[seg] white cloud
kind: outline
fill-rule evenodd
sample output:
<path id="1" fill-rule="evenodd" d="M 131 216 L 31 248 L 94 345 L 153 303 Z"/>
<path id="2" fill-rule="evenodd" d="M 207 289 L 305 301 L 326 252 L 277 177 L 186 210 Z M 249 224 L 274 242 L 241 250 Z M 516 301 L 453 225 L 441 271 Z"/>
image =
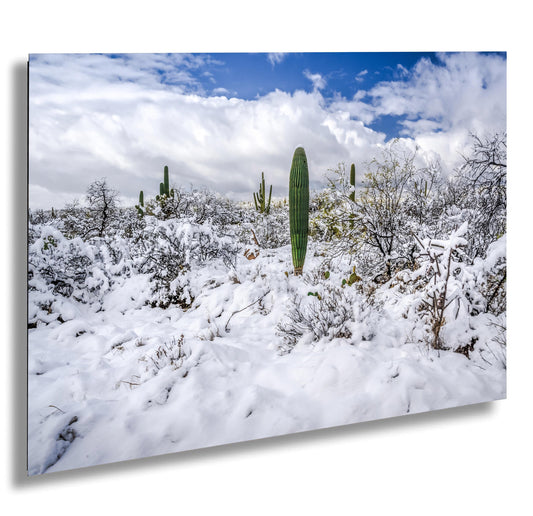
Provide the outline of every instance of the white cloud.
<path id="1" fill-rule="evenodd" d="M 217 95 L 227 95 L 231 93 L 229 90 L 223 87 L 217 87 L 212 90 L 212 94 Z"/>
<path id="2" fill-rule="evenodd" d="M 281 53 L 277 52 L 279 53 L 268 53 L 267 56 L 268 61 L 270 62 L 273 67 L 277 64 L 281 63 L 283 61 L 287 54 L 285 53 Z"/>
<path id="3" fill-rule="evenodd" d="M 358 82 L 362 82 L 364 79 L 364 75 L 365 77 L 368 73 L 368 70 L 364 69 L 366 70 L 363 70 L 356 75 L 355 80 Z"/>
<path id="4" fill-rule="evenodd" d="M 66 60 L 60 56 L 47 56 L 32 61 L 30 75 L 30 207 L 57 207 L 69 199 L 83 196 L 87 186 L 96 179 L 107 176 L 109 185 L 118 190 L 126 201 L 133 204 L 142 188 L 147 197 L 157 194 L 164 164 L 170 166 L 171 182 L 177 185 L 203 185 L 236 198 L 249 199 L 263 170 L 275 196 L 286 196 L 290 164 L 295 146 L 302 143 L 309 159 L 312 184 L 318 185 L 327 170 L 341 161 L 361 163 L 372 158 L 385 140 L 385 135 L 367 128 L 378 116 L 386 114 L 407 115 L 404 125 L 404 141 L 440 155 L 446 168 L 452 168 L 471 130 L 500 129 L 505 122 L 505 62 L 494 56 L 467 55 L 463 56 L 442 56 L 443 67 L 421 60 L 407 81 L 381 83 L 368 91 L 360 91 L 350 100 L 339 97 L 326 101 L 319 90 L 326 85 L 321 75 L 307 72 L 314 86 L 313 92 L 296 91 L 292 94 L 278 90 L 252 100 L 224 97 L 206 97 L 193 72 L 201 69 L 209 58 L 173 57 L 173 71 L 162 56 L 143 55 L 138 62 L 133 58 L 111 59 L 105 56 L 78 56 Z"/>
<path id="5" fill-rule="evenodd" d="M 481 131 L 487 128 L 495 128 L 501 130 L 506 125 L 506 64 L 504 59 L 495 55 L 483 55 L 471 53 L 440 55 L 441 65 L 434 64 L 428 59 L 422 59 L 416 64 L 407 81 L 398 81 L 384 82 L 377 85 L 368 92 L 377 115 L 404 115 L 411 119 L 421 118 L 434 121 L 440 130 L 446 131 L 462 127 L 475 131 Z M 407 134 L 409 134 L 409 124 L 406 124 Z"/>
<path id="6" fill-rule="evenodd" d="M 317 91 L 325 88 L 326 84 L 326 81 L 321 74 L 317 73 L 312 73 L 308 70 L 304 70 L 303 75 L 312 82 L 314 91 Z"/>
<path id="7" fill-rule="evenodd" d="M 370 130 L 359 121 L 352 120 L 346 112 L 331 112 L 325 108 L 321 93 L 298 91 L 292 94 L 277 90 L 257 99 L 249 100 L 221 97 L 207 97 L 175 91 L 137 87 L 130 85 L 121 86 L 126 89 L 122 100 L 111 87 L 103 86 L 88 99 L 71 90 L 32 96 L 30 104 L 30 204 L 34 207 L 45 207 L 56 192 L 62 200 L 69 195 L 81 197 L 90 181 L 106 176 L 109 184 L 133 203 L 142 188 L 147 196 L 157 193 L 164 164 L 169 165 L 171 181 L 177 185 L 203 185 L 238 198 L 249 199 L 263 170 L 268 182 L 274 184 L 274 196 L 285 196 L 288 189 L 288 173 L 294 148 L 302 142 L 308 156 L 312 184 L 322 182 L 325 171 L 343 160 L 361 161 L 370 158 L 373 149 L 384 140 L 384 135 Z"/>
<path id="8" fill-rule="evenodd" d="M 409 72 L 404 66 L 399 63 L 397 65 L 397 71 L 399 72 L 400 76 L 404 76 L 405 77 L 409 75 Z"/>

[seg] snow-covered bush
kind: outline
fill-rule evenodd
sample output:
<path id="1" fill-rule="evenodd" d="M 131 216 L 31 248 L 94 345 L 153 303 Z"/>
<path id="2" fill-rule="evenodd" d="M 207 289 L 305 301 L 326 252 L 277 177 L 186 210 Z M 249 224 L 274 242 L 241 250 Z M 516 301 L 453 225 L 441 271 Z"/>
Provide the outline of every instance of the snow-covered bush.
<path id="1" fill-rule="evenodd" d="M 68 317 L 61 313 L 62 304 L 56 302 L 58 297 L 85 304 L 101 303 L 104 293 L 109 292 L 116 278 L 128 276 L 130 272 L 127 245 L 123 240 L 117 238 L 107 241 L 103 239 L 96 239 L 92 242 L 85 242 L 79 237 L 68 239 L 57 229 L 49 225 L 31 225 L 29 229 L 28 270 L 28 287 L 30 294 L 30 305 L 29 324 L 36 324 L 38 320 L 45 322 Z"/>
<path id="2" fill-rule="evenodd" d="M 490 337 L 478 347 L 478 351 L 484 362 L 488 363 L 489 365 L 498 367 L 505 370 L 507 368 L 506 351 L 506 318 L 503 314 L 490 321 L 485 331 L 490 334 Z"/>
<path id="3" fill-rule="evenodd" d="M 470 318 L 479 312 L 479 296 L 473 298 L 468 295 L 471 290 L 467 285 L 474 280 L 461 256 L 467 243 L 464 237 L 468 226 L 465 222 L 461 227 L 451 234 L 448 240 L 435 240 L 427 239 L 419 242 L 421 252 L 418 257 L 420 267 L 410 274 L 410 280 L 419 285 L 420 301 L 416 308 L 427 326 L 430 334 L 428 339 L 432 348 L 436 349 L 451 348 L 456 350 L 464 348 L 469 349 L 477 340 L 470 322 Z M 449 335 L 453 321 L 459 321 L 465 335 L 456 334 L 453 342 L 449 338 L 446 345 L 442 330 L 447 322 L 446 330 Z"/>
<path id="4" fill-rule="evenodd" d="M 143 371 L 140 373 L 148 373 L 149 377 L 157 374 L 167 366 L 174 370 L 181 367 L 186 357 L 190 354 L 190 350 L 185 350 L 184 341 L 184 334 L 177 339 L 173 337 L 172 340 L 154 348 L 141 357 Z"/>
<path id="5" fill-rule="evenodd" d="M 458 203 L 465 211 L 465 218 L 469 223 L 469 231 L 468 235 L 469 245 L 467 251 L 472 258 L 485 256 L 489 245 L 506 232 L 507 182 L 506 168 L 507 154 L 506 134 L 497 133 L 491 136 L 482 138 L 473 134 L 470 152 L 464 158 L 464 163 L 457 175 L 457 183 L 462 193 Z"/>
<path id="6" fill-rule="evenodd" d="M 117 220 L 119 211 L 118 202 L 118 192 L 109 187 L 105 178 L 92 182 L 88 187 L 86 196 L 87 206 L 85 213 L 86 218 L 88 219 L 89 225 L 87 232 L 83 237 L 88 237 L 92 236 L 103 237 L 106 235 L 115 233 L 117 228 Z"/>
<path id="7" fill-rule="evenodd" d="M 330 173 L 328 190 L 316 197 L 317 212 L 311 219 L 312 232 L 318 236 L 329 240 L 326 254 L 331 260 L 348 255 L 353 258 L 364 277 L 380 283 L 387 281 L 394 272 L 412 264 L 416 247 L 412 234 L 415 219 L 419 214 L 412 213 L 411 190 L 416 178 L 422 174 L 414 168 L 416 154 L 402 148 L 396 141 L 383 150 L 382 156 L 366 164 L 362 182 L 362 188 L 353 187 L 349 182 L 349 175 L 343 162 Z"/>
<path id="8" fill-rule="evenodd" d="M 53 222 L 53 220 L 57 215 L 53 208 L 50 210 L 37 209 L 33 210 L 29 209 L 28 212 L 28 217 L 29 223 L 33 225 L 44 224 L 49 224 Z"/>
<path id="9" fill-rule="evenodd" d="M 240 249 L 231 238 L 218 235 L 209 223 L 199 224 L 189 220 L 179 219 L 172 219 L 164 221 L 157 220 L 153 217 L 146 217 L 147 221 L 141 236 L 135 244 L 132 252 L 135 256 L 138 269 L 141 273 L 150 274 L 153 282 L 153 295 L 151 301 L 153 305 L 165 307 L 171 304 L 177 304 L 185 308 L 191 305 L 194 296 L 189 287 L 188 274 L 191 268 L 201 266 L 219 260 L 227 267 L 235 267 L 237 253 Z"/>
<path id="10" fill-rule="evenodd" d="M 169 196 L 159 196 L 146 202 L 145 213 L 154 216 L 159 220 L 182 219 L 186 219 L 198 224 L 209 222 L 220 228 L 225 228 L 229 225 L 239 223 L 239 211 L 232 202 L 218 194 L 206 189 L 197 189 L 187 190 L 182 187 L 172 188 Z"/>
<path id="11" fill-rule="evenodd" d="M 270 208 L 269 213 L 260 213 L 250 207 L 244 209 L 242 221 L 236 229 L 237 238 L 245 245 L 255 244 L 262 249 L 273 249 L 281 247 L 290 243 L 289 227 L 288 222 L 288 204 L 282 201 L 272 201 Z"/>
<path id="12" fill-rule="evenodd" d="M 121 227 L 121 215 L 123 211 L 119 208 L 118 192 L 109 187 L 105 178 L 92 182 L 88 187 L 84 205 L 77 199 L 67 203 L 63 209 L 54 212 L 54 216 L 49 222 L 58 228 L 68 238 L 81 237 L 84 241 L 94 237 L 102 237 L 116 234 Z"/>
<path id="13" fill-rule="evenodd" d="M 499 239 L 491 244 L 487 249 L 485 259 L 479 257 L 475 259 L 472 267 L 476 278 L 475 288 L 480 292 L 484 299 L 484 311 L 498 316 L 506 312 L 506 275 L 507 271 L 506 262 L 506 235 L 502 235 Z"/>
<path id="14" fill-rule="evenodd" d="M 449 349 L 469 356 L 476 346 L 487 342 L 486 329 L 505 308 L 505 238 L 493 244 L 486 260 L 478 258 L 472 262 L 465 254 L 464 250 L 467 246 L 468 224 L 465 222 L 445 239 L 418 239 L 420 250 L 414 270 L 407 269 L 398 273 L 395 278 L 381 289 L 377 296 L 388 306 L 396 305 L 402 307 L 402 316 L 413 323 L 412 333 L 413 339 L 427 343 L 432 349 Z"/>
<path id="15" fill-rule="evenodd" d="M 295 293 L 287 310 L 286 317 L 277 325 L 277 333 L 282 339 L 286 350 L 290 351 L 299 342 L 307 343 L 319 341 L 324 338 L 331 340 L 335 338 L 348 338 L 352 337 L 351 324 L 354 318 L 353 303 L 353 290 L 335 285 L 331 282 L 323 281 L 318 284 L 310 285 L 311 291 L 305 296 Z"/>

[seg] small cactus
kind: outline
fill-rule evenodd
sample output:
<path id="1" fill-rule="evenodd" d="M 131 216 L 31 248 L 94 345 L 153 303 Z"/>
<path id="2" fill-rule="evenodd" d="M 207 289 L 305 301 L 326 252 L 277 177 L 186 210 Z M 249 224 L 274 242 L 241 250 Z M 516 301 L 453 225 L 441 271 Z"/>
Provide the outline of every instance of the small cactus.
<path id="1" fill-rule="evenodd" d="M 415 192 L 424 197 L 428 197 L 428 184 L 426 179 L 424 183 L 424 187 L 422 190 L 422 186 L 421 184 L 419 185 L 417 181 L 414 182 L 414 186 Z"/>
<path id="2" fill-rule="evenodd" d="M 362 281 L 362 279 L 360 276 L 356 274 L 356 269 L 353 265 L 352 272 L 347 280 L 345 279 L 342 280 L 342 288 L 346 285 L 350 286 L 357 282 Z"/>
<path id="3" fill-rule="evenodd" d="M 291 167 L 289 183 L 289 211 L 290 233 L 294 271 L 295 275 L 301 275 L 305 260 L 309 228 L 308 229 L 309 215 L 309 181 L 308 166 L 305 151 L 302 147 L 298 147 L 294 153 Z"/>
<path id="4" fill-rule="evenodd" d="M 349 195 L 350 200 L 355 203 L 355 186 L 356 182 L 355 169 L 355 164 L 353 163 L 351 164 L 350 173 L 350 184 L 352 188 L 352 190 L 350 194 Z M 354 225 L 354 215 L 355 214 L 351 213 L 349 219 L 350 217 L 350 229 L 353 229 Z"/>
<path id="5" fill-rule="evenodd" d="M 350 194 L 350 199 L 353 203 L 355 200 L 355 186 L 356 182 L 355 171 L 355 164 L 351 163 L 350 176 L 350 185 L 352 186 L 353 190 Z"/>
<path id="6" fill-rule="evenodd" d="M 144 195 L 142 189 L 139 194 L 139 203 L 140 204 L 136 205 L 136 208 L 140 217 L 144 216 Z"/>
<path id="7" fill-rule="evenodd" d="M 266 190 L 265 185 L 264 172 L 262 172 L 262 178 L 261 182 L 259 186 L 259 193 L 254 192 L 253 196 L 254 198 L 255 207 L 258 212 L 263 213 L 269 214 L 270 210 L 271 199 L 272 191 L 272 185 L 270 185 L 269 195 L 267 203 L 266 200 L 266 194 L 265 196 Z"/>

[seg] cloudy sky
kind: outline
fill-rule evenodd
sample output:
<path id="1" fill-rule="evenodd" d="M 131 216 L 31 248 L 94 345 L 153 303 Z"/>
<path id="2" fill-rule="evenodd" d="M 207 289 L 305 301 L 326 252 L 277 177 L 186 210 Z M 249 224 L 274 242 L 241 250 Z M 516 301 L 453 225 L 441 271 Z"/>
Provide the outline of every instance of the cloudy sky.
<path id="1" fill-rule="evenodd" d="M 311 185 L 320 188 L 326 172 L 340 162 L 353 163 L 360 169 L 392 138 L 402 138 L 408 146 L 420 146 L 420 161 L 438 158 L 446 172 L 457 166 L 471 131 L 481 135 L 506 130 L 506 55 L 501 53 L 374 53 L 214 54 L 35 54 L 30 56 L 29 125 L 29 191 L 31 208 L 60 207 L 74 198 L 82 199 L 89 183 L 102 177 L 121 194 L 123 204 L 133 204 L 142 188 L 146 198 L 158 193 L 164 165 L 168 165 L 173 186 L 205 186 L 236 199 L 251 199 L 264 170 L 267 183 L 273 185 L 273 196 L 286 196 L 293 149 L 302 144 L 309 160 Z"/>

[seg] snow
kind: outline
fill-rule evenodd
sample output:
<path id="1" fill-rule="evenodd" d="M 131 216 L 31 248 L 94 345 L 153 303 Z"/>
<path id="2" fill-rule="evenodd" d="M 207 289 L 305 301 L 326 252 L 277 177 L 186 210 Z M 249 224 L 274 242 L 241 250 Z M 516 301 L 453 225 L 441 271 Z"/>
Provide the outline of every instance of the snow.
<path id="1" fill-rule="evenodd" d="M 188 288 L 193 302 L 187 309 L 172 305 L 165 309 L 149 306 L 150 282 L 148 274 L 133 274 L 114 277 L 99 269 L 87 279 L 87 289 L 101 286 L 99 302 L 52 294 L 33 278 L 35 289 L 30 291 L 30 320 L 39 320 L 29 331 L 28 426 L 29 475 L 33 475 L 235 442 L 494 400 L 506 397 L 506 370 L 499 362 L 488 363 L 477 355 L 470 358 L 452 351 L 430 349 L 415 338 L 404 338 L 417 330 L 411 317 L 402 317 L 412 299 L 407 296 L 394 303 L 395 290 L 385 287 L 380 306 L 371 307 L 351 293 L 353 318 L 349 325 L 351 337 L 314 340 L 304 337 L 287 353 L 277 326 L 286 317 L 296 293 L 309 305 L 321 302 L 306 293 L 322 286 L 310 286 L 304 278 L 284 273 L 292 270 L 290 245 L 262 251 L 254 261 L 239 254 L 234 271 L 218 257 L 206 267 L 193 267 Z M 49 235 L 63 245 L 61 235 L 47 229 L 32 246 L 40 251 Z M 309 251 L 304 270 L 311 271 L 320 267 L 320 258 Z M 505 254 L 505 239 L 497 241 L 490 259 L 496 263 L 495 253 Z M 333 270 L 328 281 L 340 285 L 342 275 Z M 53 303 L 49 314 L 40 309 L 45 298 Z M 87 252 L 83 243 L 70 241 L 82 255 Z M 462 243 L 462 229 L 455 234 L 453 245 Z M 192 238 L 190 226 L 180 234 L 184 240 Z M 493 335 L 486 328 L 484 340 L 488 343 Z"/>

